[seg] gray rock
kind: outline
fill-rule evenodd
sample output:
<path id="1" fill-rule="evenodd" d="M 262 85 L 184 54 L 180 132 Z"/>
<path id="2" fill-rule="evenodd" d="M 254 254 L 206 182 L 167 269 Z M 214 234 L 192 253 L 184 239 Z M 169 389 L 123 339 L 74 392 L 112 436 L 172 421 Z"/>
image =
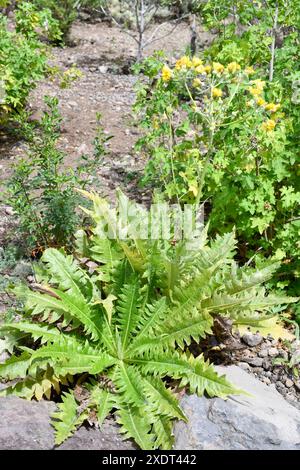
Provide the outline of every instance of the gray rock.
<path id="1" fill-rule="evenodd" d="M 271 365 L 271 361 L 266 358 L 264 358 L 262 364 L 262 366 L 265 370 L 269 370 L 270 369 L 272 364 Z"/>
<path id="2" fill-rule="evenodd" d="M 104 65 L 102 65 L 98 67 L 99 72 L 103 74 L 106 74 L 108 70 L 108 66 Z"/>
<path id="3" fill-rule="evenodd" d="M 55 448 L 54 441 L 54 432 L 50 422 L 50 415 L 55 411 L 56 407 L 55 403 L 44 401 L 38 402 L 28 401 L 14 397 L 0 398 L 0 450 L 49 450 Z M 128 450 L 135 448 L 131 441 L 122 441 L 122 437 L 118 432 L 118 426 L 111 420 L 106 420 L 101 430 L 82 427 L 69 439 L 56 449 L 111 450 L 109 449 Z"/>
<path id="4" fill-rule="evenodd" d="M 246 371 L 252 370 L 251 369 L 250 365 L 246 362 L 238 362 L 237 365 L 242 369 Z"/>
<path id="5" fill-rule="evenodd" d="M 243 339 L 244 343 L 251 347 L 254 347 L 258 345 L 263 341 L 263 337 L 258 333 L 254 334 L 250 332 L 246 332 L 242 337 L 242 341 Z"/>
<path id="6" fill-rule="evenodd" d="M 278 355 L 278 349 L 274 347 L 272 347 L 268 350 L 268 354 L 270 357 L 274 357 Z"/>
<path id="7" fill-rule="evenodd" d="M 44 401 L 39 403 L 26 401 L 15 397 L 8 397 L 6 398 L 0 398 L 0 450 L 25 450 L 52 449 L 54 445 L 53 430 L 50 424 L 49 415 L 56 410 L 53 403 Z"/>
<path id="8" fill-rule="evenodd" d="M 258 356 L 262 358 L 264 358 L 268 356 L 268 350 L 266 349 L 262 349 L 262 350 L 258 352 Z"/>
<path id="9" fill-rule="evenodd" d="M 284 399 L 273 387 L 269 387 L 236 366 L 218 367 L 219 372 L 224 373 L 238 387 L 248 392 L 251 396 L 243 395 L 230 397 L 225 401 L 219 398 L 198 397 L 194 395 L 183 397 L 181 404 L 189 420 L 187 424 L 182 421 L 176 423 L 174 428 L 175 440 L 175 449 L 186 450 L 222 450 L 229 449 L 234 450 L 295 449 L 300 450 L 300 411 L 288 403 Z"/>
<path id="10" fill-rule="evenodd" d="M 254 367 L 262 367 L 263 363 L 263 359 L 259 357 L 254 357 L 252 358 L 248 358 L 244 360 L 249 364 Z"/>
<path id="11" fill-rule="evenodd" d="M 293 387 L 294 383 L 291 379 L 288 378 L 285 382 L 285 386 L 288 388 L 289 388 Z"/>
<path id="12" fill-rule="evenodd" d="M 8 206 L 8 207 L 5 208 L 5 213 L 10 216 L 16 215 L 15 214 L 15 210 L 14 212 L 13 208 Z"/>

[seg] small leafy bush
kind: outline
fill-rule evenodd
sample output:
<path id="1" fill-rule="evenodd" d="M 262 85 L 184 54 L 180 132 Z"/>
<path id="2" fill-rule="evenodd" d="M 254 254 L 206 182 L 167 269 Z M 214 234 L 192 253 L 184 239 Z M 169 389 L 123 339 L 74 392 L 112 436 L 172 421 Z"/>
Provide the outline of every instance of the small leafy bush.
<path id="1" fill-rule="evenodd" d="M 21 129 L 27 141 L 28 147 L 27 156 L 18 162 L 8 183 L 8 200 L 19 218 L 19 229 L 25 236 L 27 248 L 42 248 L 54 246 L 70 245 L 71 239 L 79 221 L 76 205 L 78 204 L 78 194 L 74 190 L 75 186 L 85 187 L 94 171 L 105 153 L 105 143 L 107 139 L 99 126 L 98 132 L 95 142 L 95 152 L 93 156 L 82 155 L 82 162 L 74 168 L 64 168 L 66 155 L 58 147 L 58 140 L 60 136 L 61 117 L 58 110 L 58 99 L 46 97 L 45 102 L 48 108 L 38 125 L 30 122 L 26 113 L 20 117 Z"/>
<path id="2" fill-rule="evenodd" d="M 11 115 L 15 111 L 19 111 L 25 104 L 30 91 L 35 87 L 37 82 L 44 77 L 47 69 L 46 63 L 47 59 L 46 48 L 36 37 L 27 37 L 22 34 L 8 31 L 6 18 L 0 14 L 0 122 L 5 122 Z"/>
<path id="3" fill-rule="evenodd" d="M 60 0 L 59 2 L 55 0 L 33 0 L 36 7 L 40 9 L 49 9 L 53 17 L 58 23 L 61 34 L 60 37 L 53 38 L 55 42 L 67 42 L 69 38 L 70 31 L 73 23 L 76 19 L 78 14 L 77 6 L 81 3 L 77 0 Z"/>
<path id="4" fill-rule="evenodd" d="M 202 356 L 193 357 L 187 346 L 211 333 L 215 314 L 231 317 L 236 325 L 260 325 L 274 317 L 271 306 L 296 300 L 268 295 L 260 284 L 270 278 L 275 266 L 267 266 L 258 272 L 247 267 L 239 268 L 233 260 L 235 241 L 232 233 L 217 238 L 208 245 L 205 229 L 193 241 L 184 239 L 175 244 L 170 240 L 137 238 L 136 226 L 142 218 L 150 215 L 120 194 L 118 213 L 95 194 L 85 194 L 94 202 L 94 209 L 88 212 L 95 222 L 90 238 L 83 230 L 77 233 L 77 256 L 66 255 L 64 251 L 51 248 L 45 251 L 40 267 L 36 271 L 37 283 L 30 288 L 23 287 L 18 293 L 26 302 L 24 318 L 18 323 L 5 324 L 1 329 L 2 333 L 18 337 L 19 333 L 32 337 L 30 347 L 24 347 L 19 339 L 15 355 L 0 365 L 0 376 L 17 382 L 1 392 L 2 396 L 12 394 L 29 399 L 35 397 L 39 400 L 44 396 L 50 398 L 54 390 L 57 394 L 67 387 L 53 421 L 56 432 L 56 444 L 60 444 L 86 420 L 101 426 L 108 413 L 113 412 L 125 438 L 132 437 L 142 449 L 172 448 L 172 424 L 175 419 L 186 419 L 180 407 L 176 390 L 185 388 L 193 393 L 224 397 L 240 392 L 223 377 L 219 376 Z M 131 219 L 126 224 L 120 216 L 127 206 Z M 119 220 L 122 237 L 116 231 L 115 220 Z M 114 238 L 102 236 L 105 227 Z"/>
<path id="5" fill-rule="evenodd" d="M 60 41 L 62 34 L 60 30 L 58 21 L 53 17 L 50 9 L 45 5 L 41 8 L 37 8 L 33 3 L 27 2 L 21 2 L 18 7 L 15 13 L 16 32 L 22 34 L 28 38 L 35 38 L 42 35 L 51 41 Z"/>

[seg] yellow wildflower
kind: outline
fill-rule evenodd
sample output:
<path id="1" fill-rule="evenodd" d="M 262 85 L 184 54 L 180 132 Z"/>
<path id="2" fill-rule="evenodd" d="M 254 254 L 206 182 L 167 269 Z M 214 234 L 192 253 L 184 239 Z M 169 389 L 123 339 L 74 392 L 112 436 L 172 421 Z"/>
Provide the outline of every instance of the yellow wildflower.
<path id="1" fill-rule="evenodd" d="M 195 78 L 193 81 L 193 87 L 194 87 L 196 88 L 201 86 L 201 80 L 199 78 Z"/>
<path id="2" fill-rule="evenodd" d="M 257 96 L 261 95 L 263 90 L 262 90 L 258 88 L 253 87 L 249 87 L 249 89 L 248 89 L 251 95 L 256 96 Z"/>
<path id="3" fill-rule="evenodd" d="M 165 82 L 167 82 L 171 80 L 172 76 L 172 72 L 170 68 L 166 65 L 164 65 L 162 69 L 162 80 Z"/>
<path id="4" fill-rule="evenodd" d="M 262 91 L 264 88 L 266 82 L 259 79 L 255 80 L 252 80 L 251 84 L 252 84 L 258 89 Z"/>
<path id="5" fill-rule="evenodd" d="M 195 69 L 196 72 L 200 74 L 204 74 L 206 71 L 205 72 L 205 67 L 202 65 L 198 65 Z"/>
<path id="6" fill-rule="evenodd" d="M 253 101 L 247 101 L 246 104 L 247 107 L 253 107 Z"/>
<path id="7" fill-rule="evenodd" d="M 256 100 L 257 105 L 260 106 L 265 107 L 267 103 L 266 102 L 262 97 L 258 97 Z"/>
<path id="8" fill-rule="evenodd" d="M 218 73 L 222 73 L 224 70 L 225 69 L 223 65 L 217 62 L 213 62 L 213 68 L 214 72 Z"/>
<path id="9" fill-rule="evenodd" d="M 213 87 L 215 88 L 212 88 L 212 95 L 214 98 L 218 98 L 222 97 L 223 93 L 221 89 L 217 88 Z"/>
<path id="10" fill-rule="evenodd" d="M 255 73 L 255 71 L 253 67 L 251 66 L 247 67 L 246 67 L 244 71 L 247 75 L 251 75 Z"/>
<path id="11" fill-rule="evenodd" d="M 276 122 L 274 120 L 270 119 L 269 119 L 263 123 L 261 127 L 263 131 L 268 132 L 272 132 L 274 129 L 276 125 Z"/>
<path id="12" fill-rule="evenodd" d="M 228 64 L 226 68 L 229 73 L 235 73 L 241 69 L 241 66 L 236 62 L 232 62 Z"/>
<path id="13" fill-rule="evenodd" d="M 206 65 L 204 68 L 205 73 L 209 74 L 212 70 L 212 66 L 210 65 Z"/>
<path id="14" fill-rule="evenodd" d="M 193 64 L 189 57 L 185 56 L 181 57 L 183 58 L 178 59 L 175 65 L 176 70 L 180 70 L 184 68 L 191 68 Z"/>
<path id="15" fill-rule="evenodd" d="M 193 57 L 192 62 L 192 63 L 195 68 L 199 66 L 203 65 L 203 61 L 200 59 L 196 57 Z"/>
<path id="16" fill-rule="evenodd" d="M 278 111 L 280 107 L 280 104 L 270 103 L 268 104 L 267 104 L 265 108 L 266 110 L 271 112 L 274 113 Z"/>

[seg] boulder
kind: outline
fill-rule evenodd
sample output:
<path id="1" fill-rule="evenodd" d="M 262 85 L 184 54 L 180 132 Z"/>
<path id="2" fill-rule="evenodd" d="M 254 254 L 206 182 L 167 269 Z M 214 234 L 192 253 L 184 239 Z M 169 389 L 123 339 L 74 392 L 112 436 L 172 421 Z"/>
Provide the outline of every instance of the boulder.
<path id="1" fill-rule="evenodd" d="M 174 428 L 175 438 L 175 449 L 184 450 L 265 450 L 290 449 L 300 450 L 300 411 L 288 403 L 276 390 L 274 386 L 267 386 L 248 373 L 236 366 L 222 367 L 216 367 L 219 373 L 225 374 L 236 387 L 245 391 L 250 395 L 231 396 L 226 401 L 219 398 L 209 398 L 192 395 L 183 397 L 181 404 L 189 420 L 186 424 L 182 421 L 176 423 Z"/>
<path id="2" fill-rule="evenodd" d="M 50 415 L 55 411 L 56 407 L 55 403 L 44 401 L 38 402 L 28 401 L 15 397 L 4 397 L 0 399 L 0 450 L 49 450 L 55 448 L 54 441 L 54 432 L 50 422 Z M 101 430 L 90 428 L 81 427 L 75 434 L 56 449 L 85 450 L 126 450 L 135 449 L 131 441 L 123 441 L 113 420 L 106 420 Z"/>

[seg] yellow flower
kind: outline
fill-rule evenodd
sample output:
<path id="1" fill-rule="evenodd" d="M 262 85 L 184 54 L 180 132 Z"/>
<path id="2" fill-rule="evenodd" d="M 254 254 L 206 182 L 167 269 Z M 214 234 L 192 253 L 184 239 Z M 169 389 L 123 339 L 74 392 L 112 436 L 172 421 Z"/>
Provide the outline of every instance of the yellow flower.
<path id="1" fill-rule="evenodd" d="M 251 84 L 252 84 L 258 89 L 262 91 L 264 88 L 266 82 L 259 79 L 255 80 L 252 80 Z"/>
<path id="2" fill-rule="evenodd" d="M 229 73 L 235 73 L 241 69 L 241 66 L 236 62 L 232 62 L 228 64 L 226 68 Z"/>
<path id="3" fill-rule="evenodd" d="M 251 75 L 255 73 L 255 71 L 253 67 L 251 65 L 250 67 L 246 67 L 244 71 L 247 75 Z"/>
<path id="4" fill-rule="evenodd" d="M 270 103 L 268 104 L 267 104 L 265 108 L 266 110 L 272 112 L 270 113 L 274 113 L 277 112 L 280 108 L 280 104 Z"/>
<path id="5" fill-rule="evenodd" d="M 196 57 L 193 57 L 192 62 L 192 63 L 195 68 L 199 66 L 203 65 L 203 61 L 200 59 Z"/>
<path id="6" fill-rule="evenodd" d="M 204 74 L 205 72 L 205 67 L 202 65 L 198 65 L 195 69 L 196 72 L 200 74 Z"/>
<path id="7" fill-rule="evenodd" d="M 256 100 L 257 105 L 260 106 L 265 107 L 266 103 L 267 104 L 265 100 L 261 97 L 258 97 Z"/>
<path id="8" fill-rule="evenodd" d="M 274 120 L 270 119 L 269 119 L 263 123 L 261 127 L 263 131 L 268 132 L 272 132 L 274 129 L 276 125 L 276 122 Z"/>
<path id="9" fill-rule="evenodd" d="M 249 89 L 248 89 L 251 95 L 256 96 L 257 96 L 261 95 L 263 90 L 262 90 L 258 88 L 253 87 L 249 87 Z"/>
<path id="10" fill-rule="evenodd" d="M 172 72 L 170 68 L 166 65 L 164 65 L 162 69 L 162 80 L 165 82 L 167 82 L 171 80 L 172 76 Z"/>
<path id="11" fill-rule="evenodd" d="M 212 69 L 212 66 L 210 65 L 206 65 L 204 68 L 204 72 L 208 74 L 211 73 Z"/>
<path id="12" fill-rule="evenodd" d="M 201 80 L 199 78 L 195 78 L 193 81 L 193 87 L 194 87 L 196 88 L 201 86 Z"/>
<path id="13" fill-rule="evenodd" d="M 214 98 L 218 98 L 222 97 L 223 93 L 221 89 L 217 88 L 212 88 L 212 95 Z"/>
<path id="14" fill-rule="evenodd" d="M 224 66 L 221 64 L 217 62 L 213 62 L 213 68 L 214 72 L 219 73 L 219 74 L 223 72 L 224 70 Z"/>
<path id="15" fill-rule="evenodd" d="M 246 104 L 247 107 L 253 107 L 253 101 L 247 101 Z"/>
<path id="16" fill-rule="evenodd" d="M 180 70 L 184 68 L 191 68 L 193 66 L 193 62 L 191 61 L 189 57 L 185 56 L 181 57 L 183 58 L 178 59 L 175 65 L 176 70 Z"/>

